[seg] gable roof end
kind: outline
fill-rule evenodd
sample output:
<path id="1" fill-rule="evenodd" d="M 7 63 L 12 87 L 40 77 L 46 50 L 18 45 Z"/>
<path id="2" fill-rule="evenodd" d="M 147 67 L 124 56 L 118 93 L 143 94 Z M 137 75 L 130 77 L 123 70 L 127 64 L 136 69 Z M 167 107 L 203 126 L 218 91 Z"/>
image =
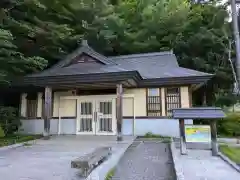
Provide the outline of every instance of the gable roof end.
<path id="1" fill-rule="evenodd" d="M 66 58 L 62 60 L 51 68 L 61 68 L 65 66 L 66 66 L 71 63 L 74 58 L 84 53 L 96 59 L 102 63 L 106 65 L 111 64 L 112 64 L 111 61 L 108 60 L 108 58 L 100 54 L 94 50 L 90 47 L 88 45 L 86 40 L 82 40 L 82 42 L 81 47 L 78 48 L 70 54 L 65 57 Z"/>

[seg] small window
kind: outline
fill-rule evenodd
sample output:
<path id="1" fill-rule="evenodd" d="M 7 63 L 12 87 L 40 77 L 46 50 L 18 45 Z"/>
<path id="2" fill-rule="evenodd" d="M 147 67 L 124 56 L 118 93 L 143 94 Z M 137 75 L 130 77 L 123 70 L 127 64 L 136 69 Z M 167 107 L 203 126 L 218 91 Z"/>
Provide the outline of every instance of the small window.
<path id="1" fill-rule="evenodd" d="M 26 114 L 27 118 L 32 119 L 36 118 L 37 116 L 37 95 L 35 94 L 28 94 L 27 99 L 27 112 Z"/>
<path id="2" fill-rule="evenodd" d="M 180 89 L 180 88 L 176 87 L 178 88 L 166 88 L 165 91 L 165 102 L 166 112 L 167 116 L 170 116 L 171 114 L 171 110 L 174 108 L 180 108 L 181 106 Z"/>
<path id="3" fill-rule="evenodd" d="M 151 88 L 147 89 L 147 116 L 160 116 L 162 115 L 161 110 L 162 112 L 161 107 L 161 95 L 160 91 L 161 92 L 159 88 Z"/>

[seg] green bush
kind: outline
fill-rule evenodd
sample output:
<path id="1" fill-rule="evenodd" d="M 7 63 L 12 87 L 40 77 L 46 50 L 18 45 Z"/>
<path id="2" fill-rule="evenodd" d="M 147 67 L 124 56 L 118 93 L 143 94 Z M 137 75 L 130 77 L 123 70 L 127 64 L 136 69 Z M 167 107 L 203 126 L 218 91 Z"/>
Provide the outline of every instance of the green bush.
<path id="1" fill-rule="evenodd" d="M 6 137 L 5 136 L 5 135 L 4 131 L 0 125 L 0 138 Z"/>
<path id="2" fill-rule="evenodd" d="M 0 125 L 3 129 L 6 136 L 9 135 L 13 134 L 14 132 L 18 131 L 19 126 L 21 125 L 20 118 L 18 114 L 18 110 L 17 109 L 12 107 L 8 107 L 0 106 Z"/>
<path id="3" fill-rule="evenodd" d="M 225 118 L 222 120 L 218 121 L 218 130 L 220 135 L 233 136 L 240 136 L 240 113 L 236 113 L 235 111 L 235 113 L 231 112 L 226 114 L 226 118 Z"/>
<path id="4" fill-rule="evenodd" d="M 166 137 L 156 134 L 151 133 L 153 132 L 149 132 L 145 134 L 144 137 L 147 138 L 164 138 Z"/>
<path id="5" fill-rule="evenodd" d="M 107 174 L 105 178 L 105 180 L 111 180 L 114 175 L 114 173 L 115 169 L 113 167 Z"/>
<path id="6" fill-rule="evenodd" d="M 32 140 L 37 139 L 33 136 L 27 136 L 23 137 L 20 137 L 18 140 L 18 142 L 23 142 Z"/>

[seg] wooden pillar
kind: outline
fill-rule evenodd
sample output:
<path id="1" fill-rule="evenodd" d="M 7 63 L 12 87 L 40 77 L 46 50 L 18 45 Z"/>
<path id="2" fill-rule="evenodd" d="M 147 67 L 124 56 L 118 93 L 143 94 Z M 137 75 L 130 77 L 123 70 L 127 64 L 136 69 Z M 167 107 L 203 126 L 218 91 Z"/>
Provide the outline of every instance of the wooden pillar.
<path id="1" fill-rule="evenodd" d="M 203 106 L 207 106 L 207 102 L 206 91 L 207 87 L 206 89 L 206 84 L 203 88 Z"/>
<path id="2" fill-rule="evenodd" d="M 216 120 L 214 119 L 215 120 L 211 120 L 210 124 L 211 128 L 211 141 L 212 155 L 214 156 L 218 156 L 218 152 L 217 137 L 217 131 L 216 124 Z"/>
<path id="3" fill-rule="evenodd" d="M 192 97 L 192 93 L 193 93 L 190 86 L 188 87 L 189 101 L 189 107 L 192 107 L 192 103 L 193 105 L 192 100 L 193 100 Z"/>
<path id="4" fill-rule="evenodd" d="M 186 155 L 187 153 L 186 143 L 185 128 L 184 119 L 179 119 L 179 123 L 180 137 L 180 151 L 182 155 Z"/>
<path id="5" fill-rule="evenodd" d="M 122 105 L 123 99 L 122 101 L 123 97 L 122 98 L 123 94 L 123 91 L 122 84 L 118 84 L 117 87 L 117 112 L 116 110 L 117 118 L 117 141 L 122 141 L 122 111 L 123 113 Z"/>
<path id="6" fill-rule="evenodd" d="M 43 136 L 44 134 L 44 139 L 49 139 L 50 131 L 50 122 L 52 114 L 51 111 L 52 113 L 52 89 L 49 87 L 45 87 L 45 104 L 44 109 L 45 107 L 44 116 L 44 131 Z"/>

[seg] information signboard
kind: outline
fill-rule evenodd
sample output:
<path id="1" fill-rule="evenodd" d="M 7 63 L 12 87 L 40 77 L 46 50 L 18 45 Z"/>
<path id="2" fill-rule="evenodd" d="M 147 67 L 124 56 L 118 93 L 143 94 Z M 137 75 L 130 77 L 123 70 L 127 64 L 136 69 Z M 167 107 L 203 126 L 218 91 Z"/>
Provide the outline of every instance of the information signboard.
<path id="1" fill-rule="evenodd" d="M 186 142 L 205 142 L 210 143 L 211 141 L 211 133 L 210 126 L 206 125 L 185 125 L 185 132 L 186 138 Z"/>

